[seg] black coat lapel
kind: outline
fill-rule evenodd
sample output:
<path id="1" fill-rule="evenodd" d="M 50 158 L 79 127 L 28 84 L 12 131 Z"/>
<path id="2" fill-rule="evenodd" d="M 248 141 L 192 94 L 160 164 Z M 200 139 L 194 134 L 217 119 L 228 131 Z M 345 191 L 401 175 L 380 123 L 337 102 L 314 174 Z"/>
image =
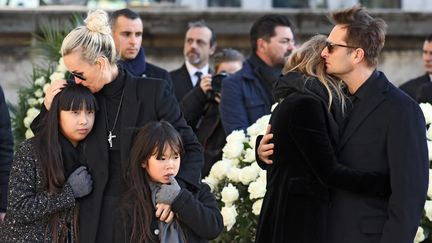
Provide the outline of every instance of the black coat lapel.
<path id="1" fill-rule="evenodd" d="M 339 151 L 351 137 L 351 136 L 358 128 L 367 117 L 375 110 L 377 106 L 385 100 L 385 95 L 389 88 L 389 83 L 385 75 L 381 73 L 379 77 L 375 79 L 370 80 L 370 84 L 366 93 L 365 97 L 362 97 L 362 101 L 358 103 L 358 105 L 355 109 L 350 118 L 342 135 L 337 151 Z"/>

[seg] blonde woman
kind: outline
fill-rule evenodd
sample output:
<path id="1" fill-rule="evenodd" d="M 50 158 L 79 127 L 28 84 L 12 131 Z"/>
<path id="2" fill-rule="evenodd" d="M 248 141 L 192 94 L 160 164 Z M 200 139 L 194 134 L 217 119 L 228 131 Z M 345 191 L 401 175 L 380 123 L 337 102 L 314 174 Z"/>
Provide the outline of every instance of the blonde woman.
<path id="1" fill-rule="evenodd" d="M 281 101 L 273 112 L 270 122 L 274 148 L 271 166 L 261 161 L 260 165 L 267 170 L 267 190 L 263 203 L 257 230 L 256 242 L 287 242 L 320 243 L 328 242 L 326 238 L 327 215 L 330 203 L 329 198 L 329 188 L 333 187 L 373 197 L 387 197 L 389 193 L 389 179 L 387 175 L 373 172 L 364 172 L 346 167 L 338 163 L 333 147 L 338 143 L 339 133 L 339 126 L 343 123 L 345 102 L 343 93 L 338 81 L 325 74 L 324 63 L 320 56 L 321 51 L 327 44 L 325 36 L 318 35 L 313 37 L 294 52 L 284 67 L 284 76 L 279 79 L 274 90 L 275 99 Z"/>

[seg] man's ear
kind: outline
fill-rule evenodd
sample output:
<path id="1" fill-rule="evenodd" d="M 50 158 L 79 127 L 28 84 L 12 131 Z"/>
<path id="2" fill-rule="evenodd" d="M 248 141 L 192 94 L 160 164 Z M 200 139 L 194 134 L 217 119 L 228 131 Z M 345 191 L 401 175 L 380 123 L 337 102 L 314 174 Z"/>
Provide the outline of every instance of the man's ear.
<path id="1" fill-rule="evenodd" d="M 261 38 L 258 38 L 257 41 L 257 51 L 260 51 L 265 50 L 267 43 L 267 41 Z"/>
<path id="2" fill-rule="evenodd" d="M 356 50 L 355 48 L 353 55 L 354 53 L 354 62 L 355 64 L 359 63 L 364 60 L 365 53 L 363 49 L 361 48 L 357 48 Z"/>

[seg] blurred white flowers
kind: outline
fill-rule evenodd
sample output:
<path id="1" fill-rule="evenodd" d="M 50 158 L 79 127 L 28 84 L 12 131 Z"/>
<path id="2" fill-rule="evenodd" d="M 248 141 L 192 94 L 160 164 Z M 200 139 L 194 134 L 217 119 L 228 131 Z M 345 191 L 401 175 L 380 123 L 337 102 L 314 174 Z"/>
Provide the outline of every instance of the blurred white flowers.
<path id="1" fill-rule="evenodd" d="M 223 149 L 223 158 L 214 164 L 204 181 L 208 183 L 220 204 L 221 211 L 226 229 L 220 237 L 222 242 L 237 242 L 241 239 L 244 242 L 253 242 L 258 216 L 260 212 L 262 204 L 262 199 L 266 191 L 266 172 L 260 169 L 255 158 L 255 141 L 258 135 L 264 135 L 271 115 L 266 115 L 259 119 L 247 129 L 247 134 L 243 131 L 233 131 L 226 139 L 226 144 Z"/>
<path id="2" fill-rule="evenodd" d="M 42 105 L 45 93 L 51 82 L 48 82 L 46 77 L 41 76 L 34 79 L 33 88 L 34 92 L 32 93 L 33 97 L 27 98 L 28 109 L 26 115 L 26 116 L 23 120 L 24 125 L 26 129 L 25 136 L 26 139 L 33 137 L 34 135 L 30 128 L 30 125 L 34 119 L 40 112 L 40 106 Z M 52 81 L 65 78 L 65 74 L 67 70 L 61 57 L 55 71 L 49 76 L 49 80 Z"/>
<path id="3" fill-rule="evenodd" d="M 432 231 L 432 201 L 429 199 L 432 199 L 432 170 L 429 168 L 429 182 L 427 194 L 427 199 L 424 206 L 424 210 L 422 219 L 414 240 L 415 243 L 425 241 L 423 240 L 428 239 L 428 237 Z M 428 140 L 427 142 L 429 162 L 432 160 L 432 105 L 428 103 L 421 103 L 419 105 L 423 113 L 425 119 L 426 125 L 426 136 Z"/>

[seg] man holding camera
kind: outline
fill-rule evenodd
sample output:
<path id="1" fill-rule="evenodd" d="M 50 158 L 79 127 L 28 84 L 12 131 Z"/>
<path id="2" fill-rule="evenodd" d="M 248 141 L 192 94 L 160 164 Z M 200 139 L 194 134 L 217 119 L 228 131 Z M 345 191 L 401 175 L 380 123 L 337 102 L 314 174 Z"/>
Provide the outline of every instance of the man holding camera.
<path id="1" fill-rule="evenodd" d="M 203 76 L 198 87 L 193 88 L 190 92 L 185 95 L 180 103 L 180 107 L 188 124 L 192 127 L 199 141 L 203 145 L 204 151 L 204 166 L 202 170 L 202 177 L 208 175 L 211 166 L 222 157 L 222 149 L 225 143 L 226 136 L 220 118 L 219 109 L 219 105 L 221 97 L 221 85 L 225 77 L 241 69 L 244 58 L 242 54 L 236 50 L 232 49 L 224 49 L 214 55 L 214 68 L 216 73 L 214 76 L 208 75 Z"/>

